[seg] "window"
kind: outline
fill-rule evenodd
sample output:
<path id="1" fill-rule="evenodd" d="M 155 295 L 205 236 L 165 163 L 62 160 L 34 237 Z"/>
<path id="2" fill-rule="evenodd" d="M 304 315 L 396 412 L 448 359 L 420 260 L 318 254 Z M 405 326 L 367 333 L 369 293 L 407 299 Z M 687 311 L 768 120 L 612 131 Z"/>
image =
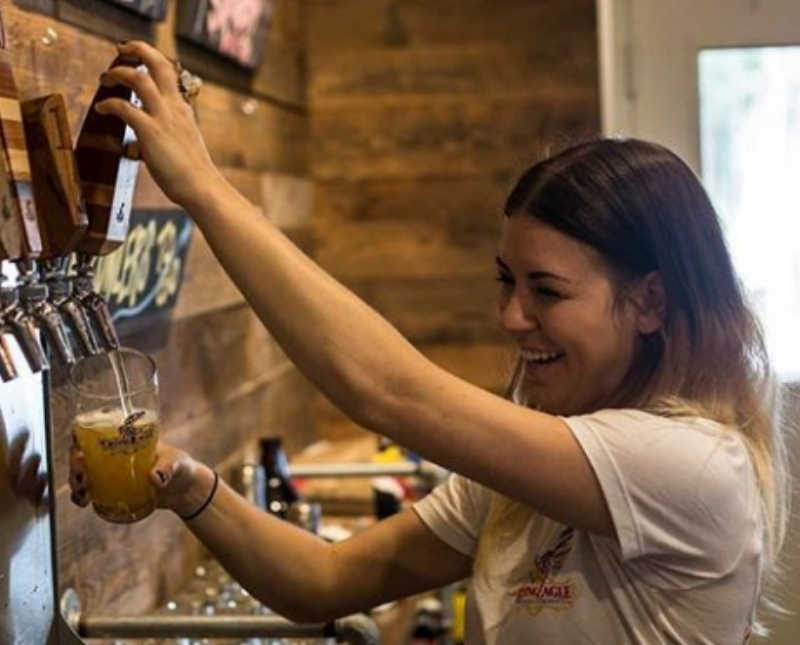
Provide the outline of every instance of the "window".
<path id="1" fill-rule="evenodd" d="M 762 321 L 773 366 L 782 380 L 798 380 L 800 371 L 800 47 L 748 47 L 744 48 L 702 50 L 698 56 L 700 115 L 700 150 L 703 181 L 722 220 L 733 261 L 751 301 Z"/>

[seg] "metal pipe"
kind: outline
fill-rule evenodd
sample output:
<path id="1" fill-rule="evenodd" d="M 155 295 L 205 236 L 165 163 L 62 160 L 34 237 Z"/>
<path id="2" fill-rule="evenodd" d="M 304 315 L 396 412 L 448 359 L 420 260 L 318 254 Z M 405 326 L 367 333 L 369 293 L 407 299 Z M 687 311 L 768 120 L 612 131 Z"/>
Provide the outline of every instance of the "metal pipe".
<path id="1" fill-rule="evenodd" d="M 81 617 L 78 627 L 78 635 L 87 638 L 177 638 L 182 637 L 201 638 L 288 637 L 334 637 L 333 624 L 297 624 L 276 616 L 202 616 L 146 615 L 144 616 L 91 616 Z"/>
<path id="2" fill-rule="evenodd" d="M 429 478 L 441 477 L 447 471 L 433 464 L 425 463 L 398 462 L 386 464 L 358 463 L 323 464 L 301 464 L 289 466 L 289 473 L 291 477 L 304 478 L 337 478 L 360 477 L 393 476 L 417 476 Z"/>
<path id="3" fill-rule="evenodd" d="M 345 642 L 354 645 L 379 645 L 380 639 L 377 625 L 365 615 L 353 615 L 328 623 L 298 624 L 276 616 L 197 616 L 151 615 L 147 616 L 119 616 L 115 617 L 93 616 L 80 617 L 77 626 L 78 635 L 83 638 L 128 638 L 133 639 L 156 638 L 251 638 L 255 637 L 276 638 L 336 638 L 338 642 Z"/>

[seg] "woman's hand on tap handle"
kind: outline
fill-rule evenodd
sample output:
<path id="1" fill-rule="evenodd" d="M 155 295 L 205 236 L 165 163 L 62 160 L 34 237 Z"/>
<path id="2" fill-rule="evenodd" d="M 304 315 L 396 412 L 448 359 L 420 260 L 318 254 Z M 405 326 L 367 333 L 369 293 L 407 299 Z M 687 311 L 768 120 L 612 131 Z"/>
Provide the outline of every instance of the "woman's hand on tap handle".
<path id="1" fill-rule="evenodd" d="M 132 89 L 143 103 L 140 109 L 123 99 L 113 98 L 99 102 L 95 108 L 99 113 L 117 116 L 131 126 L 137 135 L 141 157 L 155 180 L 170 199 L 190 211 L 193 203 L 202 203 L 203 196 L 215 183 L 224 181 L 211 159 L 196 122 L 193 110 L 179 90 L 176 66 L 157 49 L 142 41 L 132 41 L 117 45 L 121 54 L 138 58 L 150 73 L 128 66 L 117 66 L 103 73 L 99 79 L 104 86 L 124 85 Z"/>
<path id="2" fill-rule="evenodd" d="M 214 479 L 212 471 L 192 458 L 186 453 L 163 442 L 159 442 L 156 452 L 156 460 L 149 474 L 150 481 L 157 493 L 157 507 L 172 510 L 181 516 L 187 516 L 196 508 L 208 494 L 208 486 L 204 479 Z M 69 484 L 72 492 L 71 499 L 77 506 L 85 507 L 90 503 L 91 499 L 83 454 L 74 439 L 70 455 L 70 469 Z M 208 471 L 208 476 L 204 477 L 203 471 Z"/>

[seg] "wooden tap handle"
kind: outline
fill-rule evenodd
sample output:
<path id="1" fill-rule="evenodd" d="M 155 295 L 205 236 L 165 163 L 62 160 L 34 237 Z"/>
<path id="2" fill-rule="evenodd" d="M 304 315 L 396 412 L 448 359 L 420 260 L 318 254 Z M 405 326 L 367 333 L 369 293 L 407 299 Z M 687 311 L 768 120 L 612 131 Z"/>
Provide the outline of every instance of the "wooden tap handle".
<path id="1" fill-rule="evenodd" d="M 31 175 L 18 92 L 14 77 L 10 56 L 6 49 L 0 49 L 0 243 L 3 259 L 36 259 L 42 251 L 35 204 L 31 186 Z"/>
<path id="2" fill-rule="evenodd" d="M 138 104 L 138 99 L 131 89 L 119 85 L 112 87 L 100 86 L 95 94 L 80 132 L 76 147 L 76 157 L 81 186 L 85 198 L 89 224 L 88 231 L 76 250 L 91 255 L 104 255 L 111 252 L 123 244 L 129 228 L 131 208 L 140 161 L 127 157 L 125 151 L 136 139 L 134 131 L 116 116 L 99 114 L 93 107 L 99 102 L 114 97 Z M 141 61 L 130 57 L 120 56 L 112 62 L 111 67 L 122 65 L 138 67 Z"/>
<path id="3" fill-rule="evenodd" d="M 32 182 L 42 242 L 41 258 L 48 259 L 67 255 L 77 248 L 88 227 L 88 220 L 80 186 L 64 99 L 61 94 L 53 94 L 23 102 L 21 106 L 26 140 L 31 166 Z"/>

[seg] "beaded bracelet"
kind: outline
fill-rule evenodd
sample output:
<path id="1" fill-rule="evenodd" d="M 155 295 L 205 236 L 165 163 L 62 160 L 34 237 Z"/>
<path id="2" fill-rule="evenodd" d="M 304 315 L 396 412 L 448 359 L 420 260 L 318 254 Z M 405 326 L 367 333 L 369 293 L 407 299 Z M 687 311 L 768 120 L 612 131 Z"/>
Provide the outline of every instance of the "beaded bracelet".
<path id="1" fill-rule="evenodd" d="M 214 479 L 211 491 L 204 503 L 194 512 L 187 516 L 180 516 L 183 521 L 189 521 L 199 516 L 207 507 L 211 502 L 217 490 L 219 480 L 219 476 L 216 470 L 214 470 Z"/>

